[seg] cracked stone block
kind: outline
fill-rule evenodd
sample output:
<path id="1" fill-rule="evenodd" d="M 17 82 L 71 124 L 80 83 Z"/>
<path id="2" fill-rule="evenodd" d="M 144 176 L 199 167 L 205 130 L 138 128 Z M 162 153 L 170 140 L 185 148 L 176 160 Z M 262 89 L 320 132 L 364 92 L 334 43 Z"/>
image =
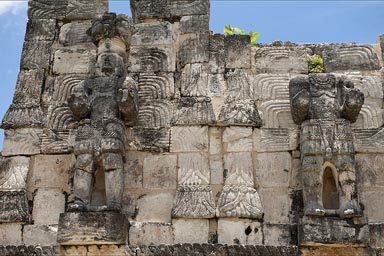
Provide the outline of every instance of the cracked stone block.
<path id="1" fill-rule="evenodd" d="M 209 64 L 211 73 L 224 73 L 225 69 L 225 49 L 224 40 L 225 36 L 222 34 L 213 34 L 215 35 L 210 35 L 209 54 Z"/>
<path id="2" fill-rule="evenodd" d="M 129 244 L 133 246 L 147 245 L 151 245 L 172 244 L 174 243 L 173 229 L 171 223 L 165 223 L 143 222 L 132 222 L 129 230 Z"/>
<path id="3" fill-rule="evenodd" d="M 180 38 L 179 59 L 181 66 L 185 66 L 186 64 L 197 63 L 208 63 L 209 59 L 209 32 L 201 33 L 196 34 L 192 33 L 181 35 Z"/>
<path id="4" fill-rule="evenodd" d="M 282 245 L 286 246 L 290 245 L 291 241 L 290 225 L 282 225 L 264 224 L 263 229 L 264 239 L 264 243 L 265 245 L 276 246 L 282 246 Z"/>
<path id="5" fill-rule="evenodd" d="M 61 189 L 39 188 L 34 197 L 34 201 L 32 214 L 32 218 L 35 224 L 47 225 L 52 224 L 58 224 L 59 220 L 59 215 L 65 211 L 65 196 Z"/>
<path id="6" fill-rule="evenodd" d="M 31 245 L 35 245 L 48 246 L 57 245 L 56 237 L 57 235 L 58 226 L 56 225 L 25 225 L 23 229 L 23 240 L 24 244 L 28 246 Z"/>
<path id="7" fill-rule="evenodd" d="M 374 247 L 375 248 L 384 248 L 384 228 L 382 223 L 378 224 L 371 224 L 369 225 L 370 239 L 370 246 Z"/>
<path id="8" fill-rule="evenodd" d="M 132 17 L 133 15 L 135 21 L 138 20 L 144 20 L 150 18 L 166 18 L 170 17 L 170 1 L 168 0 L 160 0 L 156 2 L 156 4 L 151 0 L 133 0 L 135 1 L 131 1 Z"/>
<path id="9" fill-rule="evenodd" d="M 124 167 L 125 177 L 125 181 L 124 183 L 126 187 L 131 188 L 139 188 L 143 187 L 143 165 L 145 154 L 146 153 L 134 151 L 128 151 L 126 154 L 126 159 L 127 157 Z"/>
<path id="10" fill-rule="evenodd" d="M 209 219 L 173 219 L 172 223 L 174 230 L 175 239 L 174 243 L 208 243 L 209 229 Z"/>
<path id="11" fill-rule="evenodd" d="M 221 217 L 218 221 L 218 242 L 224 244 L 235 245 L 233 244 L 252 245 L 259 245 L 263 244 L 263 236 L 262 234 L 263 232 L 262 226 L 261 222 L 244 219 L 222 219 Z"/>
<path id="12" fill-rule="evenodd" d="M 90 73 L 91 69 L 92 69 L 95 62 L 96 54 L 96 50 L 80 49 L 63 48 L 56 51 L 54 55 L 53 70 L 54 74 L 59 74 L 82 73 Z"/>
<path id="13" fill-rule="evenodd" d="M 180 33 L 182 34 L 195 33 L 204 33 L 208 31 L 209 31 L 209 15 L 194 15 L 192 16 L 185 16 L 181 17 L 180 24 Z"/>
<path id="14" fill-rule="evenodd" d="M 5 246 L 10 245 L 14 246 L 21 245 L 23 244 L 22 239 L 22 226 L 23 225 L 11 223 L 13 224 L 2 224 L 0 225 L 0 229 L 1 245 Z"/>
<path id="15" fill-rule="evenodd" d="M 299 225 L 299 230 L 300 234 L 299 238 L 301 244 L 312 243 L 316 242 L 323 243 L 344 243 L 348 242 L 353 243 L 362 243 L 367 242 L 366 240 L 367 236 L 361 235 L 360 236 L 360 232 L 365 232 L 364 226 L 359 225 L 355 225 L 351 223 L 344 220 L 328 218 L 304 217 L 301 221 Z"/>
<path id="16" fill-rule="evenodd" d="M 144 158 L 143 173 L 143 184 L 144 188 L 176 188 L 176 180 L 177 172 L 176 168 L 177 156 L 168 154 L 170 155 L 148 155 Z"/>
<path id="17" fill-rule="evenodd" d="M 135 220 L 141 222 L 156 222 L 171 223 L 171 215 L 172 205 L 174 198 L 174 193 L 166 190 L 160 190 L 160 191 L 139 196 L 136 203 L 138 211 Z"/>
<path id="18" fill-rule="evenodd" d="M 384 154 L 356 154 L 355 159 L 356 157 L 357 170 L 359 170 L 355 173 L 359 176 L 360 184 L 367 187 L 384 186 L 384 173 L 382 172 L 382 168 L 384 165 Z"/>
<path id="19" fill-rule="evenodd" d="M 379 190 L 377 191 L 369 191 L 368 189 L 364 189 L 364 190 L 359 193 L 361 193 L 360 202 L 365 206 L 364 211 L 364 216 L 367 216 L 368 218 L 369 223 L 379 223 L 383 221 L 384 219 L 384 206 L 382 203 L 382 199 L 384 196 L 384 191 Z"/>
<path id="20" fill-rule="evenodd" d="M 22 70 L 19 74 L 12 102 L 15 104 L 39 104 L 43 87 L 45 76 L 44 70 Z"/>
<path id="21" fill-rule="evenodd" d="M 198 15 L 208 15 L 210 12 L 210 5 L 209 0 L 172 0 L 171 2 L 170 0 L 171 6 L 171 15 L 174 16 L 179 16 Z"/>
<path id="22" fill-rule="evenodd" d="M 124 214 L 112 212 L 83 212 L 79 213 L 64 213 L 60 214 L 60 220 L 58 230 L 57 240 L 60 245 L 85 245 L 89 244 L 91 245 L 114 244 L 125 244 L 128 237 L 129 223 Z"/>
<path id="23" fill-rule="evenodd" d="M 264 222 L 274 224 L 290 224 L 289 216 L 291 207 L 291 200 L 288 192 L 288 188 L 281 188 L 277 187 L 275 188 L 263 188 L 263 187 L 259 189 L 259 192 L 264 211 Z"/>
<path id="24" fill-rule="evenodd" d="M 54 19 L 30 19 L 27 24 L 27 27 L 25 39 L 26 41 L 39 40 L 48 41 L 52 41 L 55 39 L 56 29 L 56 20 Z"/>
<path id="25" fill-rule="evenodd" d="M 229 35 L 224 38 L 225 50 L 225 60 L 226 68 L 238 68 L 249 69 L 251 66 L 251 54 L 250 35 Z"/>
<path id="26" fill-rule="evenodd" d="M 75 163 L 75 156 L 66 154 L 68 155 L 38 155 L 33 157 L 32 164 L 32 180 L 30 185 L 33 187 L 32 192 L 36 189 L 43 188 L 53 188 L 62 189 L 65 191 L 69 192 L 70 188 L 68 182 L 69 172 L 73 167 Z"/>
<path id="27" fill-rule="evenodd" d="M 261 153 L 257 154 L 257 157 L 255 166 L 256 172 L 256 176 L 261 186 L 266 187 L 289 187 L 289 179 L 291 174 L 292 168 L 292 159 L 291 155 L 287 152 L 275 152 L 273 153 Z"/>

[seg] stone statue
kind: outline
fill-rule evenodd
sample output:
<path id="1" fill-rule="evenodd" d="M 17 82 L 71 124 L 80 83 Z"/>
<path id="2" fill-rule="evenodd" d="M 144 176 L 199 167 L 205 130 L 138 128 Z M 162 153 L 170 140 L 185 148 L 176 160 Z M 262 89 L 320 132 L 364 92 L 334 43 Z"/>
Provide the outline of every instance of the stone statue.
<path id="1" fill-rule="evenodd" d="M 339 78 L 332 74 L 324 74 L 319 73 L 297 77 L 291 80 L 289 86 L 290 100 L 292 116 L 295 123 L 301 126 L 301 173 L 303 188 L 305 215 L 314 216 L 323 216 L 327 214 L 337 214 L 342 218 L 348 218 L 362 215 L 362 211 L 357 202 L 354 147 L 351 123 L 355 122 L 364 101 L 363 93 L 356 89 L 351 81 L 343 78 Z"/>
<path id="2" fill-rule="evenodd" d="M 74 115 L 79 120 L 79 124 L 74 149 L 76 161 L 73 185 L 74 200 L 68 206 L 68 211 L 89 211 L 95 172 L 102 169 L 105 173 L 105 184 L 107 205 L 98 208 L 95 210 L 122 211 L 121 199 L 124 186 L 123 174 L 125 150 L 124 144 L 125 130 L 125 122 L 130 123 L 137 114 L 137 84 L 131 79 L 126 77 L 125 65 L 127 44 L 129 43 L 130 31 L 130 21 L 127 16 L 108 13 L 93 20 L 91 32 L 95 43 L 98 47 L 97 61 L 95 74 L 87 78 L 79 89 L 72 94 L 68 101 L 69 106 Z"/>

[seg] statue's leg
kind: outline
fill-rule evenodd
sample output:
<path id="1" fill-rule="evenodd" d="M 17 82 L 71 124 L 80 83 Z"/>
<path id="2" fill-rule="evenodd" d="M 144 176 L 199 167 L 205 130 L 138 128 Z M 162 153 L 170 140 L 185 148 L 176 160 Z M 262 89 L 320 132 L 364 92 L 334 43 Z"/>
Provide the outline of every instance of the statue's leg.
<path id="1" fill-rule="evenodd" d="M 94 158 L 92 154 L 81 154 L 77 156 L 76 161 L 74 177 L 73 186 L 74 201 L 68 205 L 68 211 L 87 211 L 88 207 L 90 203 L 93 183 L 94 169 Z"/>
<path id="2" fill-rule="evenodd" d="M 303 157 L 302 162 L 301 172 L 301 176 L 303 184 L 303 193 L 304 205 L 305 209 L 304 211 L 305 215 L 322 216 L 326 213 L 323 207 L 321 196 L 322 186 L 322 173 L 323 155 L 309 155 Z"/>
<path id="3" fill-rule="evenodd" d="M 122 211 L 122 206 L 121 201 L 124 188 L 124 175 L 123 170 L 124 166 L 123 161 L 123 156 L 118 153 L 103 153 L 101 157 L 102 165 L 104 169 L 105 173 L 105 186 L 106 190 L 107 210 L 116 211 Z"/>
<path id="4" fill-rule="evenodd" d="M 349 155 L 338 155 L 335 162 L 339 177 L 338 176 L 340 189 L 339 195 L 340 197 L 340 206 L 339 213 L 341 218 L 349 218 L 362 215 L 362 211 L 357 201 L 356 184 L 356 180 L 355 161 L 353 156 Z"/>

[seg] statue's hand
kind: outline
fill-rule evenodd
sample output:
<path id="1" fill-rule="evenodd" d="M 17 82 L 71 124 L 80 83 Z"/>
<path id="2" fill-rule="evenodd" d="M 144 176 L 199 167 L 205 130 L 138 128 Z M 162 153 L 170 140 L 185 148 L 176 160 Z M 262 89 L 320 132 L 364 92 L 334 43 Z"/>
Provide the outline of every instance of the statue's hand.
<path id="1" fill-rule="evenodd" d="M 123 103 L 128 101 L 130 97 L 129 98 L 130 94 L 129 89 L 123 88 L 125 89 L 119 89 L 118 91 L 117 98 L 118 102 Z"/>
<path id="2" fill-rule="evenodd" d="M 83 118 L 87 116 L 89 111 L 89 105 L 87 99 L 83 96 L 75 94 L 72 94 L 68 100 L 68 104 L 70 108 L 74 115 L 80 119 Z"/>
<path id="3" fill-rule="evenodd" d="M 346 94 L 345 102 L 346 108 L 351 109 L 356 109 L 357 107 L 359 110 L 364 103 L 364 94 L 358 90 L 353 88 Z"/>

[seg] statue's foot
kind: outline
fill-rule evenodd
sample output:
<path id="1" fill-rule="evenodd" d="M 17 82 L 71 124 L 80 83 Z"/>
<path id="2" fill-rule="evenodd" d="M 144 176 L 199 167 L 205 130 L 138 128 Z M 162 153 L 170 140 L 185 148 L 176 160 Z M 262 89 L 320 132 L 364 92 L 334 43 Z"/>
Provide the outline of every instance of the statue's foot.
<path id="1" fill-rule="evenodd" d="M 359 217 L 363 216 L 361 208 L 356 204 L 352 203 L 347 203 L 340 209 L 339 214 L 340 218 L 348 218 Z"/>
<path id="2" fill-rule="evenodd" d="M 121 203 L 114 202 L 110 202 L 107 205 L 107 207 L 106 211 L 111 211 L 120 212 L 122 211 L 122 207 Z"/>
<path id="3" fill-rule="evenodd" d="M 303 213 L 307 216 L 324 216 L 325 214 L 325 210 L 322 206 L 318 204 L 314 204 L 306 208 L 305 212 Z"/>
<path id="4" fill-rule="evenodd" d="M 83 202 L 79 200 L 75 200 L 74 202 L 68 204 L 67 209 L 68 212 L 86 212 L 88 210 L 86 204 Z"/>

